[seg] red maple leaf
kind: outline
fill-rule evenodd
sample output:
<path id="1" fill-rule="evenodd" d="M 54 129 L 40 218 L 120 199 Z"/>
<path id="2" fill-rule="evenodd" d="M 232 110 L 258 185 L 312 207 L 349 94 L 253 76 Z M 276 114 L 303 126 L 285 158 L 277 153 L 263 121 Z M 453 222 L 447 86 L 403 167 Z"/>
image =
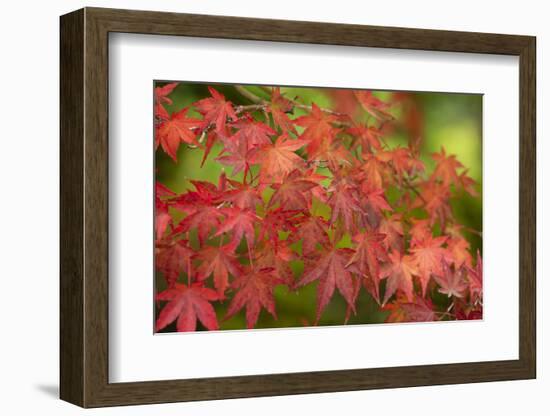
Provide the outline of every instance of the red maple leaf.
<path id="1" fill-rule="evenodd" d="M 156 239 L 160 240 L 168 227 L 172 222 L 172 218 L 168 210 L 168 204 L 160 197 L 171 197 L 175 195 L 171 190 L 159 182 L 157 180 L 155 183 L 155 231 Z"/>
<path id="2" fill-rule="evenodd" d="M 222 191 L 213 184 L 203 181 L 191 181 L 197 191 L 189 191 L 172 200 L 172 206 L 177 209 L 182 211 L 187 214 L 174 229 L 171 233 L 174 235 L 189 231 L 196 228 L 198 232 L 199 245 L 203 245 L 212 230 L 218 227 L 223 217 L 221 209 L 217 207 Z"/>
<path id="3" fill-rule="evenodd" d="M 287 174 L 304 165 L 304 160 L 294 152 L 306 145 L 306 141 L 298 139 L 290 139 L 288 135 L 283 134 L 273 143 L 256 149 L 252 158 L 252 162 L 261 164 L 260 179 L 263 183 L 281 182 Z"/>
<path id="4" fill-rule="evenodd" d="M 432 157 L 436 162 L 436 167 L 432 173 L 432 177 L 434 180 L 438 180 L 442 182 L 444 186 L 448 187 L 451 184 L 460 185 L 460 181 L 456 170 L 463 167 L 462 163 L 457 160 L 455 155 L 446 155 L 445 149 L 442 147 L 440 153 L 433 153 Z"/>
<path id="5" fill-rule="evenodd" d="M 295 287 L 301 287 L 314 281 L 318 280 L 317 293 L 317 308 L 316 321 L 318 322 L 323 311 L 332 297 L 336 288 L 345 299 L 352 311 L 355 311 L 355 303 L 353 278 L 351 273 L 345 267 L 349 260 L 350 256 L 353 252 L 349 249 L 340 249 L 333 247 L 328 251 L 324 252 L 314 261 L 309 261 L 302 277 L 297 283 Z"/>
<path id="6" fill-rule="evenodd" d="M 360 199 L 361 203 L 360 206 L 362 210 L 366 215 L 367 224 L 375 228 L 379 227 L 381 219 L 383 218 L 383 211 L 393 211 L 386 199 L 384 189 L 378 189 L 371 187 L 369 183 L 363 182 L 361 189 Z"/>
<path id="7" fill-rule="evenodd" d="M 156 87 L 154 91 L 155 109 L 155 116 L 161 121 L 168 119 L 169 115 L 165 108 L 162 104 L 172 104 L 172 100 L 168 96 L 175 88 L 180 83 L 175 82 L 173 83 L 169 83 L 161 87 Z"/>
<path id="8" fill-rule="evenodd" d="M 404 233 L 401 214 L 393 214 L 387 218 L 382 218 L 379 228 L 378 227 L 379 232 L 386 235 L 386 238 L 381 243 L 388 249 L 392 249 L 402 251 L 404 242 L 403 237 Z"/>
<path id="9" fill-rule="evenodd" d="M 156 253 L 155 264 L 157 269 L 162 272 L 167 282 L 169 287 L 172 287 L 181 273 L 184 272 L 190 274 L 191 262 L 195 254 L 193 250 L 188 246 L 186 240 L 181 240 L 173 243 L 156 244 Z"/>
<path id="10" fill-rule="evenodd" d="M 155 327 L 155 331 L 158 332 L 177 319 L 177 331 L 182 332 L 195 331 L 197 319 L 209 330 L 215 330 L 219 329 L 218 323 L 215 311 L 210 302 L 218 300 L 218 295 L 214 290 L 195 284 L 189 287 L 181 284 L 176 284 L 175 287 L 169 288 L 164 291 L 159 293 L 156 297 L 156 301 L 169 301 L 160 312 Z"/>
<path id="11" fill-rule="evenodd" d="M 191 182 L 195 188 L 195 192 L 190 190 L 176 197 L 171 200 L 171 205 L 175 208 L 189 214 L 205 206 L 215 205 L 218 203 L 220 196 L 220 190 L 213 184 L 209 182 L 192 180 Z"/>
<path id="12" fill-rule="evenodd" d="M 269 110 L 271 113 L 275 124 L 280 127 L 283 133 L 290 132 L 296 134 L 296 130 L 293 123 L 286 114 L 294 108 L 292 102 L 285 98 L 281 95 L 279 86 L 272 89 L 271 101 L 269 106 Z"/>
<path id="13" fill-rule="evenodd" d="M 469 286 L 466 277 L 466 269 L 462 267 L 458 268 L 450 266 L 444 258 L 442 258 L 441 263 L 440 272 L 433 274 L 434 279 L 440 287 L 438 290 L 440 293 L 445 294 L 449 297 L 453 296 L 459 298 L 464 297 L 465 293 Z"/>
<path id="14" fill-rule="evenodd" d="M 326 220 L 319 216 L 311 215 L 307 215 L 305 219 L 300 224 L 295 232 L 291 234 L 290 238 L 294 241 L 302 241 L 302 255 L 305 257 L 310 257 L 314 255 L 318 244 L 323 246 L 328 244 L 328 236 L 327 232 L 328 228 L 328 224 Z"/>
<path id="15" fill-rule="evenodd" d="M 188 108 L 185 108 L 180 111 L 172 114 L 169 119 L 161 123 L 157 130 L 155 144 L 156 148 L 160 145 L 167 154 L 177 163 L 177 151 L 181 142 L 198 145 L 195 131 L 200 125 L 200 120 L 187 117 Z"/>
<path id="16" fill-rule="evenodd" d="M 447 250 L 442 246 L 447 240 L 447 236 L 435 237 L 435 238 L 429 235 L 421 241 L 417 241 L 410 251 L 417 265 L 422 288 L 422 294 L 425 295 L 428 283 L 432 274 L 442 274 L 442 263 L 444 258 L 450 257 Z"/>
<path id="17" fill-rule="evenodd" d="M 212 125 L 214 125 L 217 134 L 224 137 L 226 136 L 226 126 L 228 117 L 234 121 L 238 118 L 234 110 L 231 102 L 226 100 L 224 96 L 215 89 L 209 86 L 208 89 L 211 95 L 211 97 L 200 100 L 194 104 L 197 110 L 203 117 L 201 125 L 201 131 Z"/>
<path id="18" fill-rule="evenodd" d="M 481 300 L 482 294 L 483 274 L 482 259 L 478 249 L 476 264 L 475 268 L 468 267 L 468 276 L 469 284 L 470 296 L 475 302 Z"/>
<path id="19" fill-rule="evenodd" d="M 277 208 L 266 212 L 261 223 L 258 239 L 263 240 L 268 239 L 273 246 L 277 247 L 279 240 L 279 232 L 289 232 L 293 233 L 296 229 L 296 227 L 302 219 L 298 210 L 286 210 L 283 208 Z"/>
<path id="20" fill-rule="evenodd" d="M 170 98 L 166 97 L 173 92 L 172 91 L 179 85 L 179 82 L 175 82 L 171 83 L 168 83 L 161 87 L 156 87 L 154 91 L 154 94 L 155 102 L 161 103 L 172 104 L 172 100 Z"/>
<path id="21" fill-rule="evenodd" d="M 364 161 L 360 167 L 369 186 L 373 188 L 379 189 L 383 188 L 385 180 L 388 177 L 391 170 L 387 162 L 386 162 L 376 154 L 368 154 L 364 156 Z"/>
<path id="22" fill-rule="evenodd" d="M 338 219 L 342 220 L 345 229 L 349 232 L 354 232 L 356 228 L 355 223 L 355 214 L 363 214 L 363 210 L 360 205 L 357 196 L 357 187 L 354 185 L 342 180 L 331 186 L 327 191 L 331 193 L 327 203 L 331 209 L 331 214 L 330 223 L 334 224 Z"/>
<path id="23" fill-rule="evenodd" d="M 238 290 L 229 305 L 225 319 L 229 319 L 242 309 L 246 307 L 246 316 L 247 328 L 251 329 L 255 326 L 262 308 L 266 309 L 275 319 L 277 318 L 273 293 L 274 287 L 282 282 L 274 274 L 274 268 L 265 268 L 252 270 L 235 279 L 231 286 Z"/>
<path id="24" fill-rule="evenodd" d="M 380 274 L 380 262 L 388 260 L 387 253 L 382 244 L 387 235 L 372 231 L 366 231 L 354 236 L 354 240 L 357 244 L 355 251 L 346 265 L 347 268 L 371 279 L 372 285 L 368 285 L 372 288 L 371 293 L 377 302 L 380 302 L 379 292 Z"/>
<path id="25" fill-rule="evenodd" d="M 368 126 L 361 124 L 359 124 L 354 126 L 347 129 L 346 132 L 353 137 L 358 139 L 356 142 L 356 146 L 360 145 L 363 153 L 372 152 L 372 149 L 379 150 L 381 149 L 380 138 L 382 136 L 382 132 L 374 126 Z"/>
<path id="26" fill-rule="evenodd" d="M 389 109 L 390 105 L 384 102 L 373 95 L 372 91 L 364 90 L 355 90 L 354 92 L 355 96 L 364 110 L 377 119 L 382 120 L 390 120 L 394 118 L 387 110 Z"/>
<path id="27" fill-rule="evenodd" d="M 168 205 L 163 201 L 159 198 L 155 198 L 155 235 L 157 240 L 161 240 L 168 227 L 172 222 L 172 218 L 168 211 Z"/>
<path id="28" fill-rule="evenodd" d="M 412 247 L 419 244 L 423 241 L 432 237 L 432 231 L 430 227 L 429 220 L 427 219 L 412 219 L 412 224 L 409 230 L 409 233 L 411 237 L 410 244 Z"/>
<path id="29" fill-rule="evenodd" d="M 295 124 L 305 128 L 305 129 L 300 138 L 308 142 L 307 152 L 310 157 L 319 153 L 319 149 L 323 147 L 323 143 L 327 142 L 331 143 L 338 130 L 333 125 L 334 122 L 339 121 L 337 116 L 323 111 L 313 102 L 311 113 L 297 118 L 294 121 Z"/>
<path id="30" fill-rule="evenodd" d="M 418 269 L 415 260 L 410 255 L 402 255 L 397 251 L 394 250 L 388 254 L 390 262 L 384 265 L 381 270 L 381 278 L 387 278 L 383 304 L 386 304 L 393 294 L 398 290 L 402 291 L 411 303 L 413 299 L 413 275 L 418 275 Z"/>
<path id="31" fill-rule="evenodd" d="M 222 211 L 218 208 L 214 206 L 202 206 L 181 220 L 179 224 L 174 229 L 172 233 L 176 234 L 188 232 L 192 229 L 197 229 L 197 234 L 200 246 L 202 246 L 209 236 L 212 229 L 216 229 L 220 224 L 223 217 L 224 217 Z"/>
<path id="32" fill-rule="evenodd" d="M 260 218 L 252 211 L 250 210 L 236 208 L 230 207 L 232 208 L 223 208 L 222 212 L 225 216 L 225 220 L 223 221 L 215 235 L 215 236 L 219 236 L 227 232 L 232 232 L 232 239 L 230 244 L 235 248 L 239 245 L 243 236 L 244 236 L 250 249 L 254 244 L 254 224 L 258 222 Z"/>
<path id="33" fill-rule="evenodd" d="M 229 283 L 229 275 L 236 277 L 240 276 L 242 272 L 241 266 L 233 252 L 233 247 L 229 246 L 206 246 L 198 252 L 197 258 L 202 261 L 201 265 L 196 269 L 197 278 L 200 282 L 206 279 L 212 274 L 214 285 L 218 293 L 219 298 L 223 299 Z"/>
<path id="34" fill-rule="evenodd" d="M 249 149 L 247 142 L 243 140 L 236 141 L 236 140 L 229 139 L 224 141 L 224 149 L 216 159 L 216 160 L 225 165 L 232 166 L 233 170 L 231 174 L 233 176 L 240 172 L 244 172 L 244 177 L 246 177 L 252 164 L 256 163 L 253 158 L 254 154 L 254 149 Z"/>
<path id="35" fill-rule="evenodd" d="M 230 126 L 239 130 L 229 139 L 237 142 L 242 141 L 246 144 L 248 150 L 265 145 L 270 145 L 272 142 L 269 136 L 275 136 L 277 133 L 266 124 L 258 121 L 254 121 L 250 116 L 239 120 Z"/>
<path id="36" fill-rule="evenodd" d="M 444 229 L 448 219 L 452 217 L 452 212 L 450 204 L 450 191 L 448 187 L 435 180 L 429 180 L 420 185 L 420 192 L 421 198 L 416 199 L 413 204 L 412 208 L 420 207 L 424 208 L 427 212 L 430 218 L 430 225 L 433 226 L 438 220 L 442 229 Z"/>
<path id="37" fill-rule="evenodd" d="M 305 178 L 299 170 L 294 170 L 280 183 L 276 183 L 271 185 L 275 190 L 275 192 L 270 199 L 269 206 L 272 206 L 278 204 L 288 210 L 308 210 L 311 206 L 311 190 L 320 185 L 316 182 Z"/>
<path id="38" fill-rule="evenodd" d="M 221 195 L 221 199 L 227 202 L 231 202 L 235 208 L 255 210 L 257 205 L 261 205 L 263 201 L 260 195 L 261 188 L 247 184 L 243 184 L 239 182 L 227 179 L 227 183 L 231 185 L 232 189 L 228 189 Z"/>
<path id="39" fill-rule="evenodd" d="M 254 260 L 254 264 L 257 269 L 273 268 L 273 275 L 282 283 L 289 285 L 293 284 L 293 273 L 289 262 L 296 259 L 296 255 L 290 248 L 286 241 L 278 241 L 274 246 L 270 240 L 267 240 L 256 252 L 256 256 Z"/>
<path id="40" fill-rule="evenodd" d="M 437 317 L 431 300 L 421 297 L 415 296 L 413 301 L 409 302 L 405 296 L 398 296 L 395 301 L 385 306 L 384 309 L 390 311 L 390 315 L 387 317 L 386 322 L 431 322 L 437 320 Z"/>
<path id="41" fill-rule="evenodd" d="M 476 181 L 467 175 L 467 170 L 466 170 L 460 174 L 458 178 L 458 183 L 460 188 L 461 188 L 472 197 L 478 197 L 479 195 L 475 187 L 476 183 Z"/>
<path id="42" fill-rule="evenodd" d="M 389 162 L 393 167 L 397 175 L 397 181 L 400 185 L 407 174 L 411 176 L 420 172 L 424 171 L 424 164 L 413 156 L 409 148 L 398 147 L 392 150 L 383 151 L 378 153 L 377 157 L 384 162 Z"/>
<path id="43" fill-rule="evenodd" d="M 471 266 L 472 262 L 470 251 L 470 243 L 466 239 L 461 236 L 457 236 L 449 239 L 447 243 L 448 252 L 450 253 L 450 257 L 452 257 L 454 264 L 458 267 L 463 266 L 461 265 Z"/>

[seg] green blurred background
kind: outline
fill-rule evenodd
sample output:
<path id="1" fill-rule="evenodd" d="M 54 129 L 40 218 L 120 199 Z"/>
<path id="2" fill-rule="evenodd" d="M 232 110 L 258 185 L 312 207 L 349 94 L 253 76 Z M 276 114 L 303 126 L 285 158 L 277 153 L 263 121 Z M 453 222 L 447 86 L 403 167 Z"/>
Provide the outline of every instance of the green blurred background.
<path id="1" fill-rule="evenodd" d="M 477 183 L 476 188 L 481 196 L 474 198 L 464 193 L 452 200 L 453 213 L 460 224 L 478 231 L 482 231 L 482 202 L 481 195 L 482 173 L 482 95 L 470 94 L 426 92 L 407 92 L 407 96 L 414 104 L 422 128 L 421 157 L 429 174 L 435 165 L 429 154 L 440 151 L 443 145 L 447 153 L 456 155 L 458 160 L 468 169 L 468 173 Z M 216 183 L 224 166 L 214 160 L 222 149 L 218 144 L 214 146 L 204 166 L 200 167 L 203 151 L 181 145 L 178 152 L 178 164 L 174 163 L 163 151 L 156 151 L 156 179 L 177 193 L 193 188 L 189 180 L 203 180 Z M 278 287 L 275 292 L 278 319 L 274 320 L 266 311 L 262 311 L 256 328 L 288 327 L 310 325 L 315 321 L 316 301 L 316 282 L 302 288 L 296 293 L 291 293 L 284 287 Z M 169 113 L 182 109 L 203 98 L 210 96 L 206 85 L 213 86 L 235 105 L 252 104 L 231 85 L 186 83 L 181 82 L 169 97 L 174 101 L 171 105 L 164 105 Z M 326 88 L 309 88 L 281 87 L 281 94 L 304 104 L 314 103 L 321 107 L 336 109 L 339 103 L 334 90 Z M 351 317 L 347 323 L 379 323 L 384 321 L 387 315 L 365 291 L 361 290 L 357 303 L 357 315 Z M 324 311 L 319 325 L 341 325 L 346 312 L 346 302 L 337 291 Z M 246 329 L 243 310 L 230 320 L 222 321 L 229 301 L 216 307 L 221 329 Z M 395 128 L 385 139 L 392 149 L 396 145 L 406 146 L 409 139 L 409 133 L 405 129 Z M 481 249 L 481 238 L 473 233 L 464 233 L 471 245 L 472 254 Z M 388 103 L 395 97 L 395 91 L 373 91 L 375 96 Z M 268 101 L 269 97 L 265 89 L 256 86 L 246 86 L 251 92 Z M 399 120 L 403 117 L 402 107 L 397 103 L 390 112 Z M 293 262 L 291 266 L 296 277 L 302 274 L 303 265 L 299 262 Z M 158 291 L 163 290 L 165 286 L 164 279 L 157 272 L 156 281 Z M 291 119 L 306 113 L 295 107 L 293 114 L 289 115 Z M 200 118 L 199 114 L 191 110 L 188 115 Z M 171 332 L 175 330 L 172 325 L 161 332 Z M 232 172 L 225 166 L 226 174 Z M 165 83 L 158 82 L 156 87 Z"/>

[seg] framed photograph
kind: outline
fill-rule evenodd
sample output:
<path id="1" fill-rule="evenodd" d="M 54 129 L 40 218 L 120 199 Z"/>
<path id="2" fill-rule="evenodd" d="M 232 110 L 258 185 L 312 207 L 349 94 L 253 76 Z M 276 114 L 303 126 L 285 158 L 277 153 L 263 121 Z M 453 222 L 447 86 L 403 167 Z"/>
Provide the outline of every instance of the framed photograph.
<path id="1" fill-rule="evenodd" d="M 61 398 L 83 407 L 93 407 L 524 379 L 536 378 L 535 285 L 535 37 L 91 8 L 84 8 L 61 17 L 61 352 Z"/>

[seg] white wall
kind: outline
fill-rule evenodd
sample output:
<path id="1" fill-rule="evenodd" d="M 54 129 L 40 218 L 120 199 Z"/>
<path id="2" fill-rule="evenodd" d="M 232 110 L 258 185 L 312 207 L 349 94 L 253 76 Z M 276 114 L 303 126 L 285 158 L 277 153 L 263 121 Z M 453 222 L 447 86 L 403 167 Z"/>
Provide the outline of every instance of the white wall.
<path id="1" fill-rule="evenodd" d="M 319 21 L 537 35 L 538 46 L 538 186 L 539 238 L 538 259 L 539 351 L 538 380 L 346 393 L 266 398 L 93 410 L 87 414 L 147 415 L 178 414 L 182 415 L 239 414 L 275 415 L 308 412 L 318 415 L 341 414 L 363 414 L 456 415 L 544 413 L 550 409 L 550 361 L 544 356 L 550 330 L 541 331 L 549 310 L 542 305 L 543 300 L 550 301 L 550 285 L 544 284 L 543 241 L 548 243 L 549 224 L 542 219 L 542 212 L 550 208 L 546 192 L 543 196 L 543 183 L 550 171 L 541 165 L 550 162 L 550 147 L 543 139 L 544 103 L 550 101 L 550 66 L 544 64 L 550 55 L 550 29 L 545 1 L 525 0 L 521 2 L 465 0 L 457 2 L 395 0 L 390 2 L 363 2 L 355 0 L 316 2 L 281 0 L 271 2 L 236 0 L 225 2 L 212 0 L 134 1 L 15 1 L 3 1 L 0 11 L 1 48 L 0 109 L 2 148 L 0 154 L 2 200 L 0 220 L 0 278 L 2 282 L 0 317 L 4 331 L 0 345 L 0 406 L 3 414 L 42 414 L 63 415 L 78 414 L 82 410 L 57 400 L 58 370 L 58 27 L 58 16 L 83 6 L 97 6 Z"/>

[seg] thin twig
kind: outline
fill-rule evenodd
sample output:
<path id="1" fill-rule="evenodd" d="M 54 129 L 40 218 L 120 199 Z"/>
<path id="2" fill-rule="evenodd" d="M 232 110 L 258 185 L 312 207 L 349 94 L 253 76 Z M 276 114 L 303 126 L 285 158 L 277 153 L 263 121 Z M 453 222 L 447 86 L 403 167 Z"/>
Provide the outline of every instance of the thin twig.
<path id="1" fill-rule="evenodd" d="M 239 85 L 235 85 L 235 89 L 242 95 L 251 101 L 257 104 L 265 104 L 265 101 L 261 98 L 255 94 L 251 92 L 244 87 Z"/>
<path id="2" fill-rule="evenodd" d="M 241 95 L 253 102 L 257 105 L 261 105 L 264 106 L 268 103 L 260 97 L 248 90 L 244 87 L 236 84 L 235 88 Z M 285 98 L 292 103 L 294 107 L 310 111 L 312 110 L 312 106 L 299 103 L 294 100 Z M 342 117 L 346 115 L 345 114 L 337 112 L 333 110 L 327 108 L 323 108 L 319 107 L 321 111 L 330 114 Z"/>

